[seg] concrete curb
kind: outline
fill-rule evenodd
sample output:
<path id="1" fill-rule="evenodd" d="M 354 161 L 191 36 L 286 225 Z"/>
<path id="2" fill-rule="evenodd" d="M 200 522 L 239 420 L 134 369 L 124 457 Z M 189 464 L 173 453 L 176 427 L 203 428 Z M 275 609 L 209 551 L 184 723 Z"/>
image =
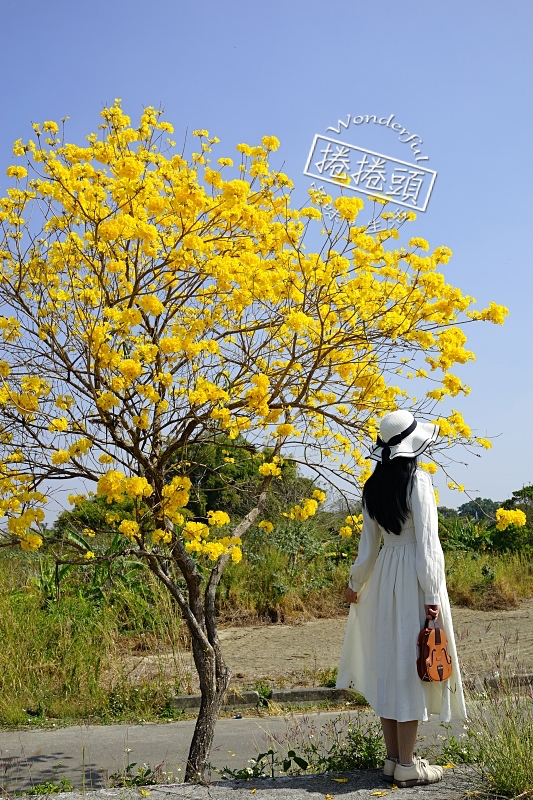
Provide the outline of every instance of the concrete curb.
<path id="1" fill-rule="evenodd" d="M 258 707 L 260 698 L 257 691 L 247 691 L 239 692 L 235 690 L 231 690 L 227 692 L 225 702 L 222 707 L 223 710 L 233 710 Z M 201 694 L 183 695 L 177 696 L 171 699 L 171 705 L 174 710 L 179 711 L 199 711 L 201 700 Z"/>
<path id="2" fill-rule="evenodd" d="M 277 703 L 282 704 L 298 704 L 317 703 L 329 701 L 336 703 L 349 702 L 353 701 L 356 696 L 351 690 L 326 687 L 309 688 L 303 687 L 289 690 L 272 690 L 272 700 Z"/>
<path id="3" fill-rule="evenodd" d="M 311 705 L 328 702 L 336 704 L 352 702 L 357 695 L 349 690 L 326 687 L 318 687 L 312 688 L 302 687 L 288 690 L 272 690 L 271 701 L 281 705 Z M 229 690 L 226 696 L 226 700 L 222 708 L 226 711 L 257 707 L 260 701 L 258 691 L 245 691 Z M 172 698 L 171 705 L 175 711 L 196 712 L 200 709 L 201 694 L 195 695 L 182 695 Z"/>
<path id="4" fill-rule="evenodd" d="M 361 696 L 347 689 L 337 689 L 333 687 L 298 687 L 287 690 L 272 690 L 270 700 L 280 705 L 297 706 L 313 705 L 329 702 L 336 705 L 353 702 Z M 488 688 L 499 689 L 504 685 L 511 687 L 533 687 L 533 674 L 527 673 L 504 678 L 492 675 L 478 676 L 475 683 L 475 689 L 482 692 Z M 255 708 L 260 705 L 260 697 L 257 691 L 240 691 L 236 689 L 232 689 L 227 692 L 226 699 L 222 709 L 226 711 Z M 175 696 L 170 702 L 173 709 L 179 712 L 198 712 L 200 708 L 201 694 Z"/>
<path id="5" fill-rule="evenodd" d="M 181 800 L 249 800 L 251 793 L 266 800 L 322 800 L 326 797 L 332 800 L 371 800 L 379 791 L 381 796 L 392 794 L 395 790 L 383 781 L 382 770 L 362 770 L 333 775 L 316 775 L 245 781 L 216 782 L 206 786 L 191 784 L 160 785 L 147 787 L 107 789 L 84 792 L 74 792 L 53 795 L 58 800 L 142 800 L 149 796 L 153 800 L 170 800 L 175 797 Z M 474 788 L 466 773 L 455 769 L 447 769 L 443 780 L 437 784 L 401 789 L 401 800 L 462 800 L 467 792 Z M 40 795 L 42 799 L 50 797 Z"/>
<path id="6" fill-rule="evenodd" d="M 498 676 L 492 676 L 479 679 L 479 685 L 483 688 L 489 687 L 495 689 L 500 689 L 503 687 L 509 687 L 514 688 L 526 686 L 529 687 L 533 687 L 533 674 L 527 673 L 504 677 Z"/>

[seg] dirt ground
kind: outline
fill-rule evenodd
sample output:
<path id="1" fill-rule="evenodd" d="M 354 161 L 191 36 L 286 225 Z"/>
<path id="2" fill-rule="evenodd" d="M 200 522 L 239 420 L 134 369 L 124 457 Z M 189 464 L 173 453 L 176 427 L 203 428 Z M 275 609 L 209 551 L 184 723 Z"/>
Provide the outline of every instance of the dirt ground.
<path id="1" fill-rule="evenodd" d="M 249 627 L 228 627 L 219 631 L 224 655 L 233 672 L 233 686 L 250 686 L 260 679 L 280 688 L 307 685 L 318 685 L 320 680 L 318 673 L 337 666 L 342 648 L 346 619 L 342 618 L 321 619 L 293 625 L 277 624 Z M 533 673 L 533 598 L 521 603 L 516 609 L 487 611 L 483 612 L 459 607 L 452 608 L 456 640 L 459 654 L 464 667 L 465 678 L 511 673 Z M 161 669 L 161 656 L 131 657 L 130 676 L 138 680 Z M 195 689 L 195 672 L 190 653 L 182 653 L 179 658 L 179 671 L 187 675 L 190 691 Z M 176 663 L 169 660 L 165 667 L 175 675 Z"/>
<path id="2" fill-rule="evenodd" d="M 220 631 L 225 656 L 239 682 L 268 677 L 274 681 L 285 678 L 289 687 L 292 682 L 311 681 L 318 671 L 334 667 L 338 664 L 343 642 L 346 620 L 342 618 L 317 620 L 297 625 L 274 625 L 255 628 L 228 628 Z M 533 673 L 533 599 L 528 599 L 515 609 L 483 612 L 457 607 L 452 609 L 458 653 L 467 674 L 491 674 L 504 671 Z"/>

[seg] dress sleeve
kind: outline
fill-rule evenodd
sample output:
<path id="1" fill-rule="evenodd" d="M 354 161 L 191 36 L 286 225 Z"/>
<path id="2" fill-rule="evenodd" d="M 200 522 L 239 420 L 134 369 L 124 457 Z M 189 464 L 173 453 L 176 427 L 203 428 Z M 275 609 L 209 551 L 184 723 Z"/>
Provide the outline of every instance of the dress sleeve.
<path id="1" fill-rule="evenodd" d="M 363 524 L 357 557 L 350 570 L 349 588 L 358 593 L 370 576 L 374 567 L 379 551 L 381 539 L 381 534 L 378 523 L 370 517 L 363 507 Z"/>
<path id="2" fill-rule="evenodd" d="M 432 483 L 428 475 L 417 470 L 414 477 L 411 498 L 411 507 L 414 524 L 416 540 L 416 567 L 418 579 L 425 596 L 425 604 L 440 604 L 439 590 L 445 580 L 445 569 L 443 552 L 438 535 L 438 519 L 436 503 Z"/>

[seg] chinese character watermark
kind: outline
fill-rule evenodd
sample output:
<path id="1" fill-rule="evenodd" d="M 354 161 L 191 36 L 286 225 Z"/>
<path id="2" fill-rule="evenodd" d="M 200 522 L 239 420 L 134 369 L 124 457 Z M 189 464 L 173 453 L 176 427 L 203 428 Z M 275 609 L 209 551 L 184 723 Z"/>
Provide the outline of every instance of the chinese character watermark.
<path id="1" fill-rule="evenodd" d="M 435 171 L 419 165 L 406 162 L 321 135 L 316 134 L 313 141 L 304 170 L 305 175 L 338 185 L 342 184 L 344 188 L 370 195 L 379 194 L 389 198 L 391 202 L 397 205 L 422 212 L 426 210 L 437 175 Z"/>

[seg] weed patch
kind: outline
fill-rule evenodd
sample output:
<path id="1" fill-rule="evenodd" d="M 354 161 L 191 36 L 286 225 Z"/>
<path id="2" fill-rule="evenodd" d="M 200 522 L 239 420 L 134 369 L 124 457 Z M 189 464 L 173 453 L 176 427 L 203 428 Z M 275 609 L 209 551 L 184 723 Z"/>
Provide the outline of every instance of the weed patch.
<path id="1" fill-rule="evenodd" d="M 0 695 L 0 724 L 10 727 L 44 722 L 46 718 L 59 719 L 123 720 L 155 718 L 166 715 L 171 692 L 177 681 L 187 682 L 184 666 L 180 619 L 163 591 L 156 598 L 149 618 L 146 613 L 142 596 L 135 599 L 128 590 L 123 588 L 106 602 L 89 599 L 72 587 L 70 593 L 64 592 L 59 601 L 50 598 L 48 589 L 41 591 L 31 579 L 41 574 L 38 559 L 24 561 L 11 553 L 0 558 L 0 671 L 2 675 L 2 691 Z M 142 673 L 138 668 L 146 660 L 151 669 Z M 139 642 L 149 650 L 149 658 L 139 648 Z M 157 586 L 153 580 L 149 591 L 157 592 Z"/>
<path id="2" fill-rule="evenodd" d="M 362 769 L 374 769 L 382 766 L 386 753 L 384 742 L 379 722 L 361 714 L 348 717 L 340 716 L 320 726 L 308 716 L 288 718 L 285 732 L 281 735 L 267 734 L 265 738 L 270 747 L 249 762 L 249 766 L 241 769 L 233 769 L 227 766 L 217 771 L 223 779 L 249 780 L 253 778 L 273 777 L 282 773 L 287 775 L 333 773 Z"/>
<path id="3" fill-rule="evenodd" d="M 43 783 L 34 785 L 31 789 L 23 794 L 34 796 L 37 795 L 45 795 L 63 793 L 74 791 L 74 787 L 68 778 L 61 778 L 58 782 L 54 781 L 47 781 Z"/>
<path id="4" fill-rule="evenodd" d="M 338 667 L 333 668 L 320 670 L 317 673 L 318 682 L 321 687 L 335 688 L 337 679 L 338 671 Z"/>
<path id="5" fill-rule="evenodd" d="M 310 772 L 316 773 L 329 772 L 340 772 L 361 769 L 373 769 L 381 767 L 386 756 L 386 752 L 381 727 L 378 721 L 363 713 L 347 716 L 340 716 L 320 726 L 313 720 L 293 718 L 288 725 L 282 744 L 289 750 L 297 753 L 308 762 Z"/>

